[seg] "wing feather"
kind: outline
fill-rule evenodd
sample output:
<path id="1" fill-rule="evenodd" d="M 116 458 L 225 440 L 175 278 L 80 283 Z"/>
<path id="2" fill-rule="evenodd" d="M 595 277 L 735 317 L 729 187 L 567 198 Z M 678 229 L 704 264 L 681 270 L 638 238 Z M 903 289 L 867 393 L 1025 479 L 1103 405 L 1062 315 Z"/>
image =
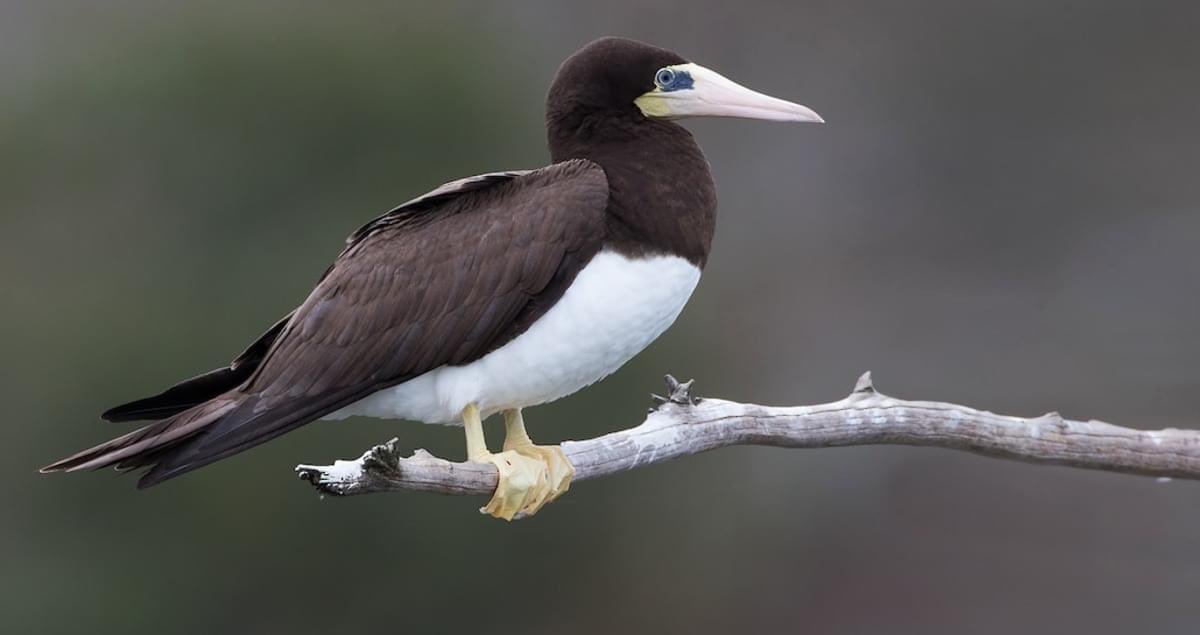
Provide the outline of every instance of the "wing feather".
<path id="1" fill-rule="evenodd" d="M 509 341 L 548 309 L 603 242 L 608 190 L 604 171 L 594 164 L 577 159 L 448 196 L 421 197 L 420 222 L 414 222 L 411 209 L 406 220 L 374 223 L 370 230 L 361 230 L 279 334 L 255 372 L 239 390 L 247 405 L 183 443 L 178 450 L 158 456 L 158 465 L 141 481 L 145 487 L 259 444 L 375 392 L 441 366 L 469 363 Z"/>

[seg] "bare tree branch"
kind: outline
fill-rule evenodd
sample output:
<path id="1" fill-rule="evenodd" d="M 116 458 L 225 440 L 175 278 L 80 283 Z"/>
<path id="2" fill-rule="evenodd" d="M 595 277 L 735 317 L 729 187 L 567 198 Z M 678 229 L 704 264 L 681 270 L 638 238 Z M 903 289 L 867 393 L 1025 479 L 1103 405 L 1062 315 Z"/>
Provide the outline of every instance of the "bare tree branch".
<path id="1" fill-rule="evenodd" d="M 1034 418 L 1004 416 L 949 403 L 893 399 L 876 391 L 867 372 L 847 398 L 827 404 L 791 407 L 773 407 L 690 397 L 691 381 L 681 384 L 667 375 L 669 397 L 655 397 L 660 403 L 639 426 L 585 441 L 567 441 L 560 445 L 576 469 L 575 482 L 593 479 L 684 456 L 733 445 L 763 445 L 798 448 L 885 444 L 949 448 L 1000 458 L 1169 478 L 1200 479 L 1200 431 L 1171 429 L 1142 431 L 1097 421 L 1068 420 L 1053 412 Z M 430 491 L 446 494 L 492 494 L 498 475 L 493 465 L 446 461 L 419 449 L 407 458 L 401 457 L 396 438 L 351 461 L 336 461 L 332 466 L 297 465 L 296 472 L 323 493 L 339 496 L 402 490 Z"/>

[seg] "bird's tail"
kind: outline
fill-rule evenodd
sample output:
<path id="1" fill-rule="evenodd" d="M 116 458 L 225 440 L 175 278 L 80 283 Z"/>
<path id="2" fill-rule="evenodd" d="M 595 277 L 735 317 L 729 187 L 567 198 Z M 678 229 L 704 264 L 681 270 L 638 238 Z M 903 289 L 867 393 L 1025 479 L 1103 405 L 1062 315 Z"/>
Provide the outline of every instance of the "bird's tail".
<path id="1" fill-rule="evenodd" d="M 245 397 L 236 393 L 227 393 L 172 416 L 70 456 L 41 468 L 40 472 L 70 472 L 115 466 L 120 471 L 152 466 L 168 454 L 238 409 Z"/>

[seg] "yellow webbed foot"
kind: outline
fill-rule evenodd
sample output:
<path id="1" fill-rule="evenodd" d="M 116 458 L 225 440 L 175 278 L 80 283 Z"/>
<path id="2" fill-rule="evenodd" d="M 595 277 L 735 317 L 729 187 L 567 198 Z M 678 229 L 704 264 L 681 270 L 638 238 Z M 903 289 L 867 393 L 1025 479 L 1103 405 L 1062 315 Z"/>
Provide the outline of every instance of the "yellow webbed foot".
<path id="1" fill-rule="evenodd" d="M 534 514 L 543 506 L 566 491 L 574 470 L 558 447 L 545 448 L 531 445 L 490 455 L 484 459 L 497 466 L 500 477 L 491 501 L 479 511 L 497 518 L 511 520 L 519 515 L 526 516 Z"/>
<path id="2" fill-rule="evenodd" d="M 534 500 L 526 513 L 532 514 L 543 505 L 559 497 L 569 489 L 570 483 L 575 473 L 575 469 L 559 446 L 540 446 L 533 444 L 526 431 L 520 409 L 511 409 L 504 412 L 506 431 L 504 451 L 512 451 L 527 457 L 538 459 L 545 466 L 548 489 L 545 496 Z"/>
<path id="3" fill-rule="evenodd" d="M 572 479 L 575 473 L 575 469 L 559 446 L 539 446 L 531 443 L 510 445 L 506 444 L 504 449 L 538 461 L 543 465 L 546 472 L 547 490 L 547 497 L 529 513 L 535 512 L 542 505 L 556 499 L 568 490 Z"/>
<path id="4" fill-rule="evenodd" d="M 575 470 L 560 447 L 534 445 L 528 436 L 519 410 L 505 411 L 506 435 L 503 452 L 496 454 L 489 453 L 484 442 L 479 409 L 473 403 L 463 411 L 469 459 L 476 462 L 493 463 L 499 472 L 499 480 L 492 498 L 480 512 L 506 520 L 532 515 L 543 506 L 567 491 Z"/>

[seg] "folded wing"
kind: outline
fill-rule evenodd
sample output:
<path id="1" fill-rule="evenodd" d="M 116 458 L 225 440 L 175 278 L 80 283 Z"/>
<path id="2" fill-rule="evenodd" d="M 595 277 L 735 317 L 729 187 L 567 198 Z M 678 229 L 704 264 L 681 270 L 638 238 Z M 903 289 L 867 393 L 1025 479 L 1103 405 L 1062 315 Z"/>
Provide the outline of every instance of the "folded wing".
<path id="1" fill-rule="evenodd" d="M 146 487 L 247 449 L 369 395 L 441 366 L 470 363 L 521 333 L 554 303 L 603 242 L 609 186 L 601 167 L 577 159 L 526 173 L 499 173 L 448 184 L 385 215 L 360 229 L 306 300 L 279 329 L 266 352 L 240 384 L 140 430 L 46 467 L 48 471 L 83 469 L 113 465 L 124 468 L 151 467 L 138 485 Z M 161 402 L 148 404 L 163 409 L 171 406 Z"/>

